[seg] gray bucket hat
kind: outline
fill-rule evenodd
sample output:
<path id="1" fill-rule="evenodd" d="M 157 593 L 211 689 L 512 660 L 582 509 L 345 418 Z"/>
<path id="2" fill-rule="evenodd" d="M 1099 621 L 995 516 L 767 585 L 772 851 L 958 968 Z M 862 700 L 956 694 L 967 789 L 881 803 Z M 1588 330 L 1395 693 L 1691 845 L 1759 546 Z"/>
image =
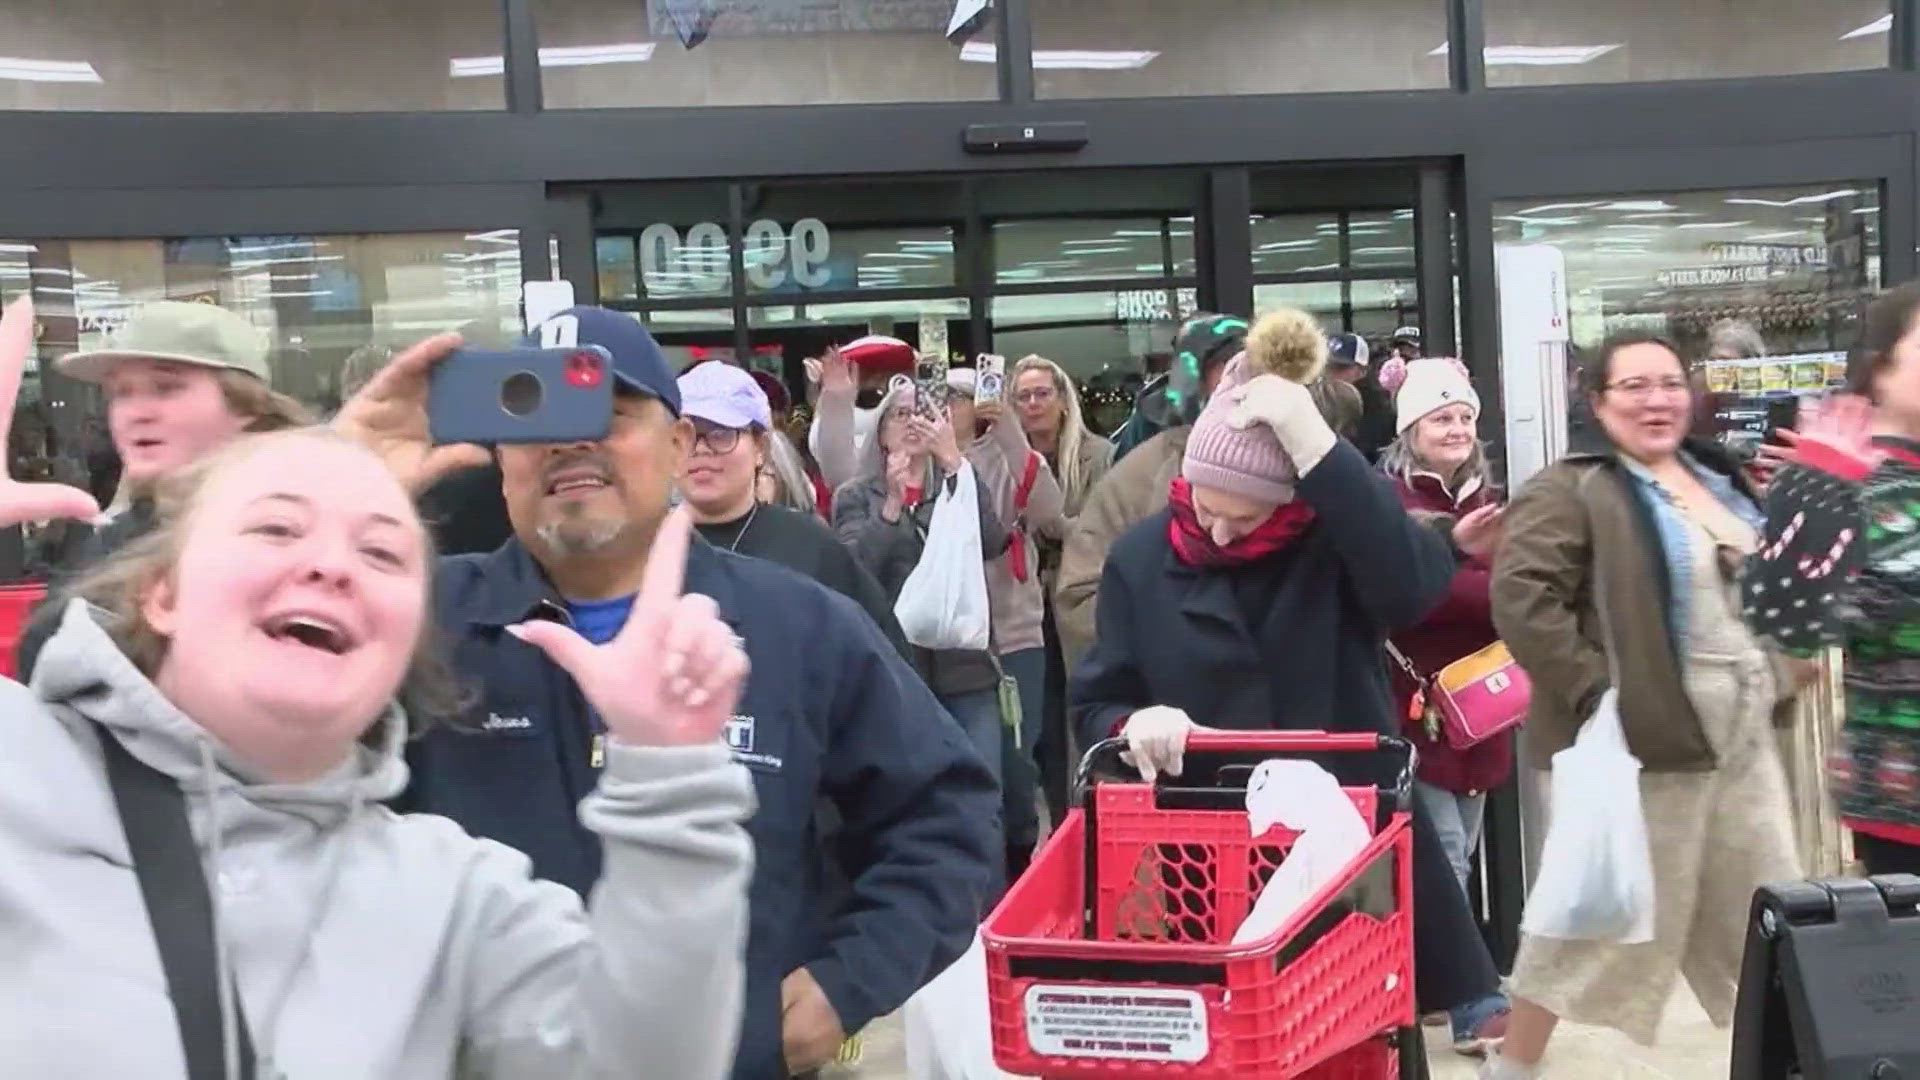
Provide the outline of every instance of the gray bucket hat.
<path id="1" fill-rule="evenodd" d="M 209 303 L 159 300 L 136 309 L 103 349 L 69 353 L 56 360 L 56 369 L 65 375 L 97 384 L 121 361 L 138 357 L 243 372 L 270 383 L 271 377 L 268 337 L 236 313 Z"/>

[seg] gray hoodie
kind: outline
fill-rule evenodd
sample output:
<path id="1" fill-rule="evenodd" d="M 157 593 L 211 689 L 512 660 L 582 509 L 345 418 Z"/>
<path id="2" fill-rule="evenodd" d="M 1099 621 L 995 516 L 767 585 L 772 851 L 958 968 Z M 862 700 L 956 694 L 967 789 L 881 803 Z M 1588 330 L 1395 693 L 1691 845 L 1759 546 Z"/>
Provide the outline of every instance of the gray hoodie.
<path id="1" fill-rule="evenodd" d="M 234 974 L 265 1080 L 653 1076 L 697 1080 L 728 1075 L 740 1018 L 751 845 L 741 823 L 752 814 L 752 784 L 722 746 L 647 749 L 612 745 L 599 786 L 579 812 L 606 845 L 605 872 L 587 912 L 570 889 L 530 878 L 527 858 L 432 815 L 398 815 L 377 804 L 404 786 L 404 720 L 396 708 L 380 722 L 381 750 L 363 749 L 331 776 L 298 786 L 261 783 L 132 667 L 81 601 L 73 601 L 40 657 L 30 689 L 0 680 L 6 752 L 0 755 L 0 1077 L 177 1079 L 186 1068 L 160 963 L 105 772 L 95 722 L 143 762 L 181 781 L 213 891 L 223 966 Z"/>

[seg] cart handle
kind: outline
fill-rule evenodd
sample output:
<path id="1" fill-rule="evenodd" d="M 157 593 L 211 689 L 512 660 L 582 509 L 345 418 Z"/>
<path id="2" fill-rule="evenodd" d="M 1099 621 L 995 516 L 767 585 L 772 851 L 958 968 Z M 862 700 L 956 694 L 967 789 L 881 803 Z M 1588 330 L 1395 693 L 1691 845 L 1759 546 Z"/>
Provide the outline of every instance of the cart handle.
<path id="1" fill-rule="evenodd" d="M 1416 759 L 1415 747 L 1407 740 L 1395 735 L 1371 733 L 1333 733 L 1318 731 L 1268 731 L 1196 730 L 1189 733 L 1184 749 L 1189 753 L 1299 756 L 1334 752 L 1353 753 L 1397 752 L 1403 761 L 1391 792 L 1400 811 L 1410 810 Z M 1095 744 L 1084 755 L 1076 773 L 1076 791 L 1083 803 L 1095 775 L 1107 761 L 1138 774 L 1119 757 L 1129 744 L 1124 737 L 1112 737 Z"/>

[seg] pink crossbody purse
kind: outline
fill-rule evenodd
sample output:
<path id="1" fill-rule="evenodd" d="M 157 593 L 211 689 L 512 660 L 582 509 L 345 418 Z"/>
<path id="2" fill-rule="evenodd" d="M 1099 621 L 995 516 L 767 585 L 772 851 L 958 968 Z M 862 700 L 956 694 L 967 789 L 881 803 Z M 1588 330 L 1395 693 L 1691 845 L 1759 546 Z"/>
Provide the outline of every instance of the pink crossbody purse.
<path id="1" fill-rule="evenodd" d="M 1531 700 L 1531 681 L 1502 641 L 1496 641 L 1482 649 L 1448 664 L 1431 676 L 1424 676 L 1391 641 L 1385 645 L 1389 654 L 1418 687 L 1409 718 L 1425 720 L 1429 734 L 1455 749 L 1465 750 L 1524 722 Z"/>

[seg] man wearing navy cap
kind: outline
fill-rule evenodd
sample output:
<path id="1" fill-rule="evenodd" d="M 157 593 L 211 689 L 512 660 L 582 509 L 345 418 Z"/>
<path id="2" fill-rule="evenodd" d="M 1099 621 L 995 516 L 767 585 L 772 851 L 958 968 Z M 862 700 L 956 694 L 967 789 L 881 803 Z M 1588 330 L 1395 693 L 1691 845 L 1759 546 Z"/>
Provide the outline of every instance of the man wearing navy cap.
<path id="1" fill-rule="evenodd" d="M 808 1073 L 831 1060 L 846 1035 L 896 1008 L 970 944 L 989 878 L 990 830 L 1000 798 L 991 774 L 926 687 L 853 601 L 782 567 L 697 543 L 687 557 L 685 588 L 713 599 L 748 651 L 753 671 L 726 741 L 754 777 L 758 799 L 744 1013 L 735 1080 L 770 1080 Z M 531 857 L 536 873 L 587 894 L 601 871 L 601 846 L 577 821 L 575 807 L 596 783 L 605 751 L 604 731 L 572 680 L 544 652 L 506 630 L 530 619 L 552 620 L 598 644 L 622 627 L 694 435 L 672 372 L 653 339 L 632 315 L 579 306 L 552 316 L 532 337 L 545 347 L 597 344 L 610 354 L 617 392 L 610 431 L 600 441 L 500 446 L 495 453 L 514 536 L 493 553 L 444 558 L 435 579 L 437 621 L 454 645 L 454 665 L 480 698 L 463 722 L 428 728 L 413 745 L 406 808 L 447 815 L 473 833 L 514 846 Z M 459 340 L 439 337 L 403 355 L 345 406 L 335 426 L 378 451 L 416 487 L 438 470 L 476 461 L 476 448 L 428 448 L 424 405 L 428 372 Z M 850 886 L 831 887 L 814 811 L 824 797 L 838 812 Z"/>

